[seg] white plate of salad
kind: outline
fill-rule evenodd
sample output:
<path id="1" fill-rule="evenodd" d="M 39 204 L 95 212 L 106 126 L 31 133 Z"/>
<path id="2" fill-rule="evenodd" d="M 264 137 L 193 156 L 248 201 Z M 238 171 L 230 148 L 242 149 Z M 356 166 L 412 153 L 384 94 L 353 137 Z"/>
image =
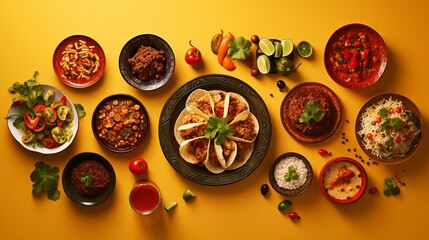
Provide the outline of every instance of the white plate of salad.
<path id="1" fill-rule="evenodd" d="M 79 124 L 78 118 L 86 114 L 81 104 L 73 104 L 69 98 L 60 90 L 52 86 L 44 84 L 40 84 L 35 80 L 38 74 L 36 71 L 34 76 L 29 80 L 22 83 L 16 82 L 8 89 L 10 93 L 15 95 L 12 100 L 12 104 L 7 115 L 8 127 L 13 137 L 26 149 L 44 154 L 53 154 L 58 153 L 66 149 L 72 143 L 76 136 Z"/>

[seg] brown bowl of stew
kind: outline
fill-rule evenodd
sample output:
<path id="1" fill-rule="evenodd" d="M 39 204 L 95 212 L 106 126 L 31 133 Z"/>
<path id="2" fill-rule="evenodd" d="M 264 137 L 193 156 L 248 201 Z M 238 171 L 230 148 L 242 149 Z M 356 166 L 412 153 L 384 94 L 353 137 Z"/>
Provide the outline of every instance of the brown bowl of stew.
<path id="1" fill-rule="evenodd" d="M 92 128 L 94 136 L 100 145 L 113 152 L 120 153 L 126 153 L 134 150 L 141 146 L 146 139 L 149 132 L 150 123 L 149 116 L 145 107 L 137 98 L 127 94 L 115 94 L 107 97 L 100 102 L 95 109 L 92 118 Z"/>

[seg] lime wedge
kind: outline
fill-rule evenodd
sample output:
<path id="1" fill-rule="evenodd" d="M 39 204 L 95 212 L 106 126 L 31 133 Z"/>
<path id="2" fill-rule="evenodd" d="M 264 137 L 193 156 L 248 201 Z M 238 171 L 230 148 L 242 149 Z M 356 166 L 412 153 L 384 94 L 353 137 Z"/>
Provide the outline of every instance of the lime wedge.
<path id="1" fill-rule="evenodd" d="M 280 43 L 282 47 L 282 56 L 284 57 L 288 56 L 292 53 L 294 48 L 292 40 L 288 39 L 282 39 Z"/>
<path id="2" fill-rule="evenodd" d="M 265 55 L 270 56 L 274 54 L 275 50 L 274 45 L 270 40 L 266 38 L 261 38 L 258 45 L 261 50 Z"/>
<path id="3" fill-rule="evenodd" d="M 169 211 L 174 208 L 178 205 L 178 202 L 174 201 L 171 201 L 167 202 L 164 206 L 164 207 L 166 211 Z"/>
<path id="4" fill-rule="evenodd" d="M 385 189 L 393 189 L 397 186 L 396 185 L 395 181 L 391 178 L 385 178 L 384 181 L 384 185 Z"/>
<path id="5" fill-rule="evenodd" d="M 274 57 L 276 58 L 280 58 L 282 55 L 282 47 L 280 43 L 281 42 L 276 41 L 272 44 L 274 44 L 275 51 L 274 53 Z"/>
<path id="6" fill-rule="evenodd" d="M 183 194 L 183 198 L 185 201 L 193 199 L 193 198 L 197 196 L 189 189 L 187 189 Z"/>
<path id="7" fill-rule="evenodd" d="M 260 55 L 257 60 L 257 66 L 260 73 L 265 74 L 269 73 L 270 69 L 270 63 L 269 58 L 265 55 Z"/>
<path id="8" fill-rule="evenodd" d="M 304 58 L 307 58 L 311 56 L 313 52 L 313 51 L 312 47 L 310 43 L 306 41 L 301 41 L 298 45 L 297 47 L 298 55 Z"/>

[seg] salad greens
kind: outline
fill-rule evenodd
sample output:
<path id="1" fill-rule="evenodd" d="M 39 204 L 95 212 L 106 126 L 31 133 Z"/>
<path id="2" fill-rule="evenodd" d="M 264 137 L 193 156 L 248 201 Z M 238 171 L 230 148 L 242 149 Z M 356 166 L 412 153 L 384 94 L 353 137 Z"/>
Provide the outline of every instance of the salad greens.
<path id="1" fill-rule="evenodd" d="M 310 126 L 310 120 L 312 119 L 316 121 L 316 122 L 320 122 L 323 118 L 324 117 L 324 113 L 320 108 L 319 104 L 315 101 L 313 100 L 309 100 L 305 106 L 304 108 L 305 112 L 301 113 L 299 120 L 300 123 L 306 123 L 306 126 L 303 131 L 304 133 Z"/>
<path id="2" fill-rule="evenodd" d="M 43 191 L 47 192 L 48 199 L 55 201 L 60 198 L 60 192 L 58 191 L 59 167 L 51 167 L 50 165 L 40 161 L 35 164 L 35 170 L 30 174 L 30 178 L 33 183 L 33 188 L 32 193 L 37 194 Z"/>
<path id="3" fill-rule="evenodd" d="M 233 127 L 229 126 L 228 125 L 228 121 L 226 117 L 210 117 L 207 123 L 207 127 L 204 131 L 204 136 L 209 139 L 215 139 L 215 144 L 220 145 L 222 145 L 225 141 L 225 137 L 233 134 L 235 132 L 234 131 Z"/>

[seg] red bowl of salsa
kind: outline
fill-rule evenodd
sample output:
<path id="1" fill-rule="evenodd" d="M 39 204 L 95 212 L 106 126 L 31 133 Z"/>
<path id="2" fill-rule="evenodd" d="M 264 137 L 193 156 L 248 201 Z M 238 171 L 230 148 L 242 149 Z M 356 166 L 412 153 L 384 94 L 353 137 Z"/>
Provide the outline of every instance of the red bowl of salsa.
<path id="1" fill-rule="evenodd" d="M 338 84 L 344 87 L 354 89 L 360 89 L 368 87 L 376 83 L 382 76 L 388 63 L 388 52 L 387 47 L 383 39 L 374 29 L 362 24 L 350 24 L 342 27 L 335 31 L 327 42 L 324 55 L 324 59 L 325 67 L 330 77 Z"/>

